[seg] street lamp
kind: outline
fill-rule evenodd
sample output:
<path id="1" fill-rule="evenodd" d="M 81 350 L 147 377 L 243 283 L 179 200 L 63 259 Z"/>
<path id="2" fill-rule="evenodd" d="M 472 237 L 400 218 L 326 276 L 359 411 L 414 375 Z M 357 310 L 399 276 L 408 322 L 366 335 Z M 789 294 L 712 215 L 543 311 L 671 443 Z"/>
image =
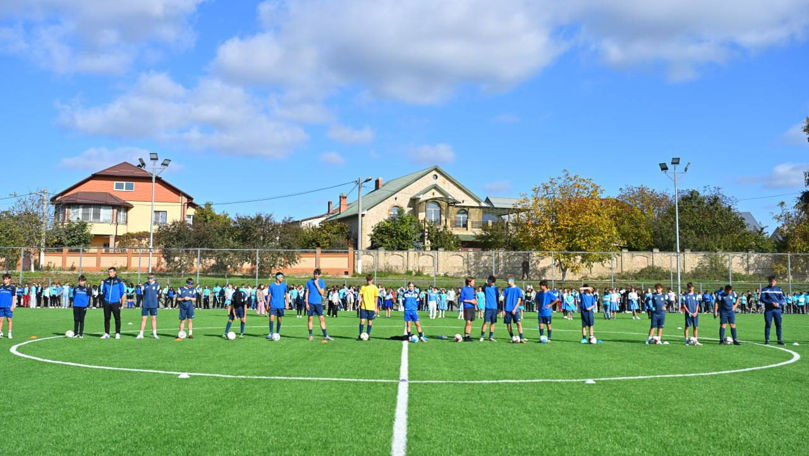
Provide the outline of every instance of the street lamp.
<path id="1" fill-rule="evenodd" d="M 686 164 L 684 171 L 680 173 L 678 173 L 677 168 L 680 163 L 680 157 L 675 157 L 671 159 L 671 164 L 673 167 L 672 176 L 669 176 L 668 171 L 669 169 L 667 164 L 663 162 L 659 163 L 660 170 L 668 176 L 673 179 L 674 185 L 675 217 L 676 258 L 677 278 L 677 296 L 679 297 L 682 290 L 681 287 L 681 272 L 680 251 L 679 228 L 679 204 L 678 181 L 678 174 L 682 175 L 686 174 L 690 166 L 690 162 Z"/>
<path id="2" fill-rule="evenodd" d="M 148 270 L 148 274 L 152 273 L 153 240 L 154 228 L 154 215 L 155 193 L 155 184 L 157 175 L 161 174 L 169 165 L 171 161 L 170 159 L 164 159 L 160 165 L 157 163 L 159 159 L 157 153 L 149 153 L 149 159 L 151 163 L 152 192 L 151 199 L 151 209 L 149 233 L 149 247 Z M 140 167 L 145 169 L 145 163 L 143 159 L 139 158 Z"/>

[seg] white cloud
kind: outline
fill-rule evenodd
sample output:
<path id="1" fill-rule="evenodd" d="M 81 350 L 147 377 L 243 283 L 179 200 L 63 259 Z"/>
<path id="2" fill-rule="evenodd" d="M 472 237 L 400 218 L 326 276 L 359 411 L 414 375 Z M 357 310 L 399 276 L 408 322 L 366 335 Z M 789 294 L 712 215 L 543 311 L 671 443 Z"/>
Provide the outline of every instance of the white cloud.
<path id="1" fill-rule="evenodd" d="M 363 144 L 372 142 L 374 138 L 374 131 L 367 125 L 360 129 L 353 129 L 349 127 L 340 125 L 334 125 L 329 128 L 327 135 L 333 140 L 341 143 L 356 144 Z"/>
<path id="2" fill-rule="evenodd" d="M 424 145 L 412 148 L 409 152 L 410 159 L 415 163 L 422 164 L 427 164 L 431 165 L 436 164 L 449 164 L 454 162 L 455 158 L 455 154 L 450 144 L 440 143 L 433 145 Z"/>
<path id="3" fill-rule="evenodd" d="M 0 50 L 25 56 L 37 64 L 57 73 L 87 73 L 124 74 L 141 52 L 148 50 L 149 46 L 166 44 L 180 48 L 190 45 L 194 39 L 189 20 L 202 0 L 147 0 L 116 2 L 105 0 L 9 0 L 0 4 L 0 20 L 16 24 L 0 33 Z"/>
<path id="4" fill-rule="evenodd" d="M 203 79 L 193 88 L 187 89 L 162 73 L 148 73 L 141 76 L 133 88 L 108 104 L 94 107 L 84 107 L 79 103 L 59 104 L 60 115 L 59 120 L 62 125 L 85 133 L 120 138 L 150 139 L 179 144 L 198 150 L 209 150 L 226 154 L 260 156 L 271 158 L 281 158 L 309 138 L 300 127 L 277 120 L 271 117 L 264 106 L 254 102 L 252 97 L 242 88 L 229 85 L 214 79 Z"/>
<path id="5" fill-rule="evenodd" d="M 487 193 L 496 194 L 503 194 L 507 193 L 511 191 L 511 181 L 507 180 L 500 181 L 496 181 L 488 183 L 484 185 L 484 189 Z"/>
<path id="6" fill-rule="evenodd" d="M 738 182 L 743 183 L 759 183 L 766 188 L 774 189 L 795 188 L 803 188 L 805 183 L 804 180 L 804 172 L 809 170 L 809 163 L 796 163 L 786 162 L 774 166 L 771 172 L 766 175 L 746 177 L 739 179 Z"/>
<path id="7" fill-rule="evenodd" d="M 325 163 L 333 165 L 341 165 L 345 164 L 345 159 L 339 154 L 335 152 L 328 152 L 320 155 L 320 160 Z"/>
<path id="8" fill-rule="evenodd" d="M 147 157 L 150 151 L 135 147 L 122 147 L 111 149 L 104 147 L 98 147 L 85 150 L 80 154 L 75 156 L 64 158 L 60 161 L 60 166 L 73 169 L 92 171 L 94 172 L 114 165 L 124 161 L 132 163 L 136 163 L 138 158 Z"/>
<path id="9" fill-rule="evenodd" d="M 796 124 L 784 133 L 781 138 L 784 143 L 792 145 L 798 145 L 807 146 L 809 143 L 809 138 L 807 138 L 807 134 L 803 131 L 804 124 Z"/>

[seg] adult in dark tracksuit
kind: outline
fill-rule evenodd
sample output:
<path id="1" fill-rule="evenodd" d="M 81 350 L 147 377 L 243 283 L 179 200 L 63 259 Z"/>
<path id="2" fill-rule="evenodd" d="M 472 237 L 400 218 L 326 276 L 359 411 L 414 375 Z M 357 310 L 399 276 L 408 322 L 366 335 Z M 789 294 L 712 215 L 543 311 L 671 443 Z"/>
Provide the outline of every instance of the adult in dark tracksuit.
<path id="1" fill-rule="evenodd" d="M 760 299 L 765 307 L 765 344 L 769 344 L 770 335 L 772 322 L 774 321 L 776 326 L 777 342 L 780 345 L 784 345 L 782 334 L 782 310 L 786 302 L 786 297 L 780 287 L 776 286 L 776 276 L 769 276 L 769 285 L 761 290 Z"/>
<path id="2" fill-rule="evenodd" d="M 736 321 L 736 310 L 739 304 L 739 298 L 733 290 L 732 285 L 727 285 L 719 296 L 715 304 L 714 317 L 720 316 L 720 328 L 719 330 L 720 344 L 726 344 L 725 335 L 726 326 L 729 324 L 731 328 L 732 342 L 735 345 L 741 345 L 737 338 Z"/>
<path id="3" fill-rule="evenodd" d="M 83 338 L 85 322 L 86 310 L 89 305 L 92 292 L 90 288 L 86 286 L 86 279 L 84 275 L 78 277 L 78 284 L 74 289 L 73 318 L 74 316 L 74 337 Z"/>
<path id="4" fill-rule="evenodd" d="M 104 317 L 104 324 L 105 332 L 101 339 L 110 339 L 110 315 L 114 316 L 115 320 L 115 338 L 120 340 L 121 318 L 120 313 L 121 301 L 125 296 L 125 285 L 123 281 L 117 277 L 117 271 L 115 267 L 108 268 L 108 278 L 102 282 L 102 286 L 101 293 L 103 301 Z"/>

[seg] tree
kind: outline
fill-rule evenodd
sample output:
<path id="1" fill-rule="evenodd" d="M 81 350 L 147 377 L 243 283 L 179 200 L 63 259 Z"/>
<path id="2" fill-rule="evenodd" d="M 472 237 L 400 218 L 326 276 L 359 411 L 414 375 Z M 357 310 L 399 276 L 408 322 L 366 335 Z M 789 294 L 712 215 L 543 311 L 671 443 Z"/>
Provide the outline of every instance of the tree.
<path id="1" fill-rule="evenodd" d="M 373 229 L 370 236 L 371 246 L 372 249 L 383 248 L 387 250 L 406 250 L 415 248 L 421 236 L 421 232 L 420 225 L 417 218 L 411 214 L 408 214 L 397 217 L 389 218 L 377 224 Z"/>
<path id="2" fill-rule="evenodd" d="M 603 202 L 605 203 L 607 216 L 612 220 L 616 227 L 620 244 L 630 250 L 639 251 L 650 250 L 652 247 L 652 229 L 650 219 L 638 208 L 617 199 L 608 199 Z"/>
<path id="3" fill-rule="evenodd" d="M 521 242 L 514 225 L 503 220 L 498 220 L 490 225 L 488 224 L 484 225 L 480 234 L 476 236 L 476 240 L 480 243 L 482 248 L 486 250 L 502 250 L 517 251 L 524 250 L 524 246 Z"/>
<path id="4" fill-rule="evenodd" d="M 809 253 L 809 191 L 803 191 L 791 208 L 784 202 L 779 203 L 780 211 L 775 217 L 780 224 L 775 231 L 774 236 L 778 250 L 782 252 L 795 253 Z M 793 274 L 809 274 L 809 258 L 805 254 L 792 257 L 791 265 Z M 786 265 L 781 264 L 781 271 L 786 273 Z M 778 259 L 783 262 L 783 258 Z"/>
<path id="5" fill-rule="evenodd" d="M 47 245 L 51 247 L 85 247 L 90 245 L 93 236 L 90 232 L 88 223 L 83 221 L 65 221 L 67 222 L 56 223 L 46 234 Z"/>
<path id="6" fill-rule="evenodd" d="M 282 237 L 282 223 L 276 222 L 271 214 L 258 214 L 250 216 L 239 216 L 234 219 L 233 224 L 234 240 L 241 249 L 257 249 L 259 273 L 269 274 L 277 268 L 288 266 L 297 260 L 297 255 L 291 250 L 295 246 L 288 243 L 289 239 Z M 241 251 L 239 256 L 246 263 L 256 264 L 256 251 L 250 251 Z M 291 223 L 289 220 L 284 223 Z"/>
<path id="7" fill-rule="evenodd" d="M 445 227 L 440 228 L 434 225 L 427 223 L 425 225 L 427 238 L 430 242 L 431 249 L 458 250 L 460 247 L 460 238 L 455 234 Z"/>
<path id="8" fill-rule="evenodd" d="M 319 248 L 324 249 L 348 249 L 349 233 L 349 228 L 347 224 L 335 221 L 326 221 L 315 227 L 302 228 L 301 236 L 298 244 L 300 248 L 309 249 Z"/>
<path id="9" fill-rule="evenodd" d="M 628 186 L 620 188 L 619 193 L 616 199 L 640 210 L 650 221 L 660 217 L 673 206 L 673 200 L 669 194 L 655 190 L 643 185 L 639 186 Z"/>
<path id="10" fill-rule="evenodd" d="M 807 136 L 807 141 L 809 141 L 809 118 L 808 116 L 805 120 L 805 125 L 804 123 L 803 131 Z"/>
<path id="11" fill-rule="evenodd" d="M 523 197 L 517 204 L 519 211 L 517 228 L 521 242 L 530 249 L 544 251 L 575 252 L 554 254 L 555 265 L 561 270 L 564 281 L 568 271 L 575 272 L 599 262 L 607 260 L 610 256 L 607 252 L 616 250 L 618 235 L 616 227 L 611 218 L 605 215 L 605 205 L 601 197 L 601 188 L 590 179 L 571 174 L 565 169 L 563 175 L 554 177 L 534 188 L 531 195 Z"/>

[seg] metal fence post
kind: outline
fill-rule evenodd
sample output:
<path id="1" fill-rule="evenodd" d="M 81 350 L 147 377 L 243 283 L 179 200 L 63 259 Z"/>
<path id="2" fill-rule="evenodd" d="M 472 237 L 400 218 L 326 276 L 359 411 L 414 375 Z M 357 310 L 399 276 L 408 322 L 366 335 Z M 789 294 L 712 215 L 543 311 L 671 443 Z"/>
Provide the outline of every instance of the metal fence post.
<path id="1" fill-rule="evenodd" d="M 377 275 L 377 267 L 379 260 L 379 249 L 377 249 L 375 253 L 374 260 L 374 280 L 376 283 Z"/>
<path id="2" fill-rule="evenodd" d="M 729 284 L 731 284 L 731 286 L 733 282 L 732 275 L 732 257 L 730 253 L 728 255 L 728 272 Z"/>
<path id="3" fill-rule="evenodd" d="M 80 247 L 80 253 L 79 257 L 78 272 L 80 276 L 82 274 L 83 264 L 83 247 Z"/>
<path id="4" fill-rule="evenodd" d="M 496 250 L 492 250 L 494 251 L 491 251 L 492 263 L 492 275 L 495 275 L 496 277 Z"/>
<path id="5" fill-rule="evenodd" d="M 138 284 L 142 283 L 141 280 L 141 249 L 139 248 L 137 249 L 138 259 L 138 271 L 137 276 Z"/>
<path id="6" fill-rule="evenodd" d="M 555 286 L 555 266 L 554 268 L 555 262 L 555 258 L 553 250 L 551 253 L 551 272 L 552 282 Z"/>
<path id="7" fill-rule="evenodd" d="M 789 293 L 791 296 L 793 292 L 792 289 L 792 283 L 791 262 L 791 254 L 787 252 L 787 263 L 788 271 L 787 269 L 788 285 Z"/>
<path id="8" fill-rule="evenodd" d="M 673 274 L 673 256 L 670 252 L 669 256 L 670 258 L 670 268 L 669 266 L 670 272 L 670 288 L 673 289 L 673 279 L 674 281 Z"/>
<path id="9" fill-rule="evenodd" d="M 256 254 L 255 275 L 255 286 L 258 287 L 259 279 L 259 249 L 256 249 Z"/>
<path id="10" fill-rule="evenodd" d="M 437 273 L 437 254 L 433 253 L 432 257 L 433 259 L 433 286 L 435 287 L 437 283 L 436 279 Z M 376 264 L 376 257 L 375 259 L 375 266 Z M 375 272 L 376 270 L 376 265 L 375 267 Z"/>
<path id="11" fill-rule="evenodd" d="M 196 268 L 196 284 L 199 285 L 200 281 L 200 276 L 201 258 L 200 260 L 201 253 L 199 248 L 197 249 Z"/>
<path id="12" fill-rule="evenodd" d="M 611 288 L 615 289 L 615 280 L 614 276 L 615 274 L 615 257 L 614 253 L 611 253 Z"/>
<path id="13" fill-rule="evenodd" d="M 24 252 L 24 248 L 20 248 L 20 261 L 18 267 L 19 265 L 19 280 L 18 284 L 22 286 L 23 280 L 23 270 Z"/>

